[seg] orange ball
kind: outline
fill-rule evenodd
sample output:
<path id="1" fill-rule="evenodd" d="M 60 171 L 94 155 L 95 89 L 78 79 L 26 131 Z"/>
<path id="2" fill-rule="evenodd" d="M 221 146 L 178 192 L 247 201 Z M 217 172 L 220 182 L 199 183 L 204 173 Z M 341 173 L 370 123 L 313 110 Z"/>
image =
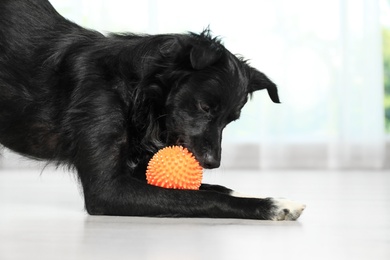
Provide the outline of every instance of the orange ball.
<path id="1" fill-rule="evenodd" d="M 178 189 L 198 190 L 201 184 L 203 170 L 199 163 L 195 158 L 194 155 L 185 148 L 181 146 L 171 146 L 162 149 L 155 154 L 149 162 L 146 173 L 146 176 L 148 184 L 165 188 Z"/>

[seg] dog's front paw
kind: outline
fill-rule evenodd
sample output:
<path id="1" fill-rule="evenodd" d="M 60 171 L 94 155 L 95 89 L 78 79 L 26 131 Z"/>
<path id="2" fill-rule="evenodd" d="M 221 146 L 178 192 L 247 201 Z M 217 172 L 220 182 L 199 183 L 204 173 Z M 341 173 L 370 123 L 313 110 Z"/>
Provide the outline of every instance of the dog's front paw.
<path id="1" fill-rule="evenodd" d="M 271 220 L 279 221 L 284 220 L 297 220 L 305 208 L 307 206 L 306 205 L 293 201 L 285 199 L 278 199 L 272 198 L 273 204 L 273 212 L 271 216 Z"/>

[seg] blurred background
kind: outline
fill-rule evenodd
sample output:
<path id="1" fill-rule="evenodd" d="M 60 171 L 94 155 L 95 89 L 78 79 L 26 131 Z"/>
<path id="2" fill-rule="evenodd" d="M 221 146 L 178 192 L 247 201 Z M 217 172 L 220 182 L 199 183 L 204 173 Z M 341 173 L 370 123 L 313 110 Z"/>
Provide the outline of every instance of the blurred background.
<path id="1" fill-rule="evenodd" d="M 104 32 L 169 33 L 200 32 L 209 25 L 215 36 L 220 36 L 226 47 L 233 53 L 241 55 L 250 60 L 250 64 L 265 73 L 278 85 L 282 104 L 273 104 L 265 92 L 257 92 L 243 110 L 242 118 L 227 127 L 224 134 L 222 167 L 226 169 L 234 168 L 257 169 L 312 169 L 382 169 L 390 167 L 390 0 L 274 0 L 208 1 L 158 0 L 138 1 L 132 0 L 50 0 L 55 8 L 65 17 L 85 27 Z M 35 163 L 19 157 L 5 150 L 0 161 L 1 168 L 37 167 Z"/>

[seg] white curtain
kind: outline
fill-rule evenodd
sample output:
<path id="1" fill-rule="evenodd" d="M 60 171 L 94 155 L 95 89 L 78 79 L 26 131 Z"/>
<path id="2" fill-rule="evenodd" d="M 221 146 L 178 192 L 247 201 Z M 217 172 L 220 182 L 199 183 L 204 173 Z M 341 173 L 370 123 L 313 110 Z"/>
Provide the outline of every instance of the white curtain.
<path id="1" fill-rule="evenodd" d="M 312 4 L 304 9 L 290 5 L 283 16 L 285 20 L 278 26 L 285 29 L 279 34 L 282 39 L 281 57 L 278 62 L 280 66 L 280 81 L 283 105 L 274 108 L 261 101 L 261 144 L 260 161 L 263 168 L 304 167 L 351 168 L 382 168 L 385 161 L 385 147 L 382 69 L 380 25 L 378 2 L 371 0 L 360 0 L 356 1 L 305 1 Z"/>
<path id="2" fill-rule="evenodd" d="M 272 1 L 264 0 L 219 1 L 201 0 L 193 1 L 171 0 L 128 1 L 114 0 L 50 0 L 60 13 L 79 24 L 104 32 L 113 31 L 125 31 L 149 33 L 159 33 L 192 31 L 197 32 L 210 25 L 215 35 L 221 35 L 226 47 L 234 53 L 240 54 L 251 60 L 251 64 L 269 76 L 279 87 L 282 104 L 273 104 L 265 92 L 256 93 L 251 101 L 244 109 L 241 119 L 226 128 L 224 142 L 224 167 L 289 168 L 297 167 L 332 168 L 382 168 L 385 161 L 385 147 L 381 45 L 379 10 L 379 0 L 276 0 Z"/>

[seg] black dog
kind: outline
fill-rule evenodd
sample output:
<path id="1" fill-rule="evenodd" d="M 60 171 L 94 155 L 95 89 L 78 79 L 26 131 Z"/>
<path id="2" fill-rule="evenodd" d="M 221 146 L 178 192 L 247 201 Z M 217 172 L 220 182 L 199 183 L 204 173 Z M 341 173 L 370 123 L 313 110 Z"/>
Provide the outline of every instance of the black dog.
<path id="1" fill-rule="evenodd" d="M 220 165 L 222 131 L 228 123 L 239 118 L 240 112 L 250 94 L 257 90 L 266 89 L 273 102 L 279 102 L 276 86 L 263 74 L 229 52 L 206 30 L 200 34 L 144 35 L 129 34 L 104 36 L 97 32 L 85 29 L 65 19 L 57 13 L 47 0 L 1 0 L 0 5 L 0 143 L 16 152 L 30 157 L 72 166 L 76 169 L 83 188 L 86 208 L 89 214 L 143 216 L 240 218 L 263 219 L 297 219 L 305 206 L 286 200 L 247 198 L 237 196 L 229 189 L 215 185 L 202 185 L 200 191 L 164 189 L 148 185 L 145 179 L 146 165 L 152 155 L 162 147 L 181 144 L 191 150 L 204 168 L 216 168 Z"/>

